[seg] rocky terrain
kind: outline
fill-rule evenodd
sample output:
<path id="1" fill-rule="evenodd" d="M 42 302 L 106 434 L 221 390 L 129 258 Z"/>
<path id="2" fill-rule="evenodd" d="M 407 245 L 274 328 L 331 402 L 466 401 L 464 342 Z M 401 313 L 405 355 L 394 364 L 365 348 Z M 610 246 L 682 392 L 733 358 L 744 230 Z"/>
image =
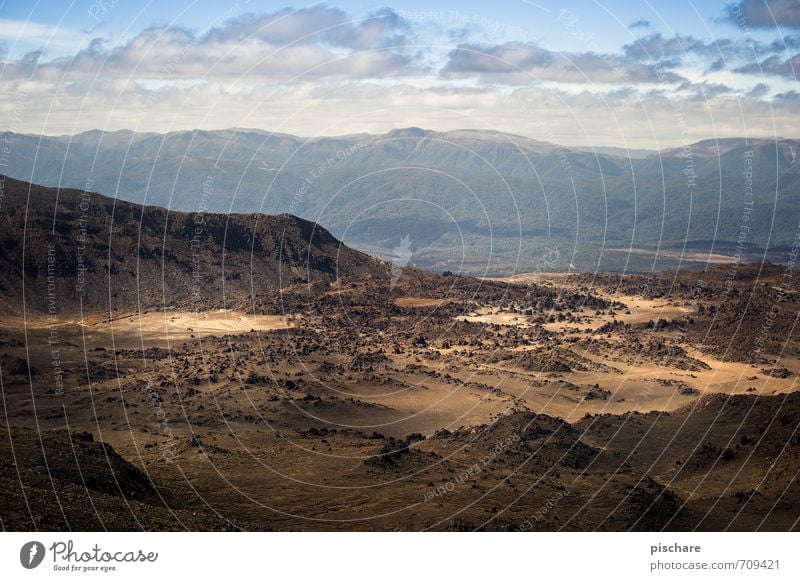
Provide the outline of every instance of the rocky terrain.
<path id="1" fill-rule="evenodd" d="M 116 201 L 94 194 L 33 186 L 7 178 L 2 202 L 0 370 L 2 385 L 0 524 L 10 530 L 797 530 L 800 511 L 800 435 L 798 285 L 790 254 L 784 265 L 721 265 L 675 275 L 522 275 L 507 279 L 481 279 L 393 266 L 348 248 L 317 225 L 290 216 L 183 214 Z"/>

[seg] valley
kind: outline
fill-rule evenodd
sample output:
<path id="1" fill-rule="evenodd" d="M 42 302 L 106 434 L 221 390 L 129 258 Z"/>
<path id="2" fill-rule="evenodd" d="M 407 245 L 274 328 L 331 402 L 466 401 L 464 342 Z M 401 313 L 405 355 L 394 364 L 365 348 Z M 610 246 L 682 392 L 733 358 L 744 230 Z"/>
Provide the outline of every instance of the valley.
<path id="1" fill-rule="evenodd" d="M 14 143 L 4 170 L 10 177 L 48 186 L 96 190 L 122 201 L 152 204 L 180 212 L 292 214 L 319 224 L 348 246 L 384 259 L 428 269 L 477 276 L 509 276 L 541 266 L 548 271 L 656 272 L 701 267 L 709 260 L 731 263 L 739 254 L 747 261 L 781 261 L 797 230 L 798 187 L 800 180 L 797 139 L 736 139 L 704 140 L 679 148 L 631 154 L 625 149 L 567 147 L 547 140 L 488 130 L 437 131 L 407 126 L 383 133 L 309 137 L 249 129 L 174 131 L 165 133 L 93 130 L 69 137 L 4 133 L 1 138 Z M 745 196 L 749 182 L 757 184 L 752 198 Z M 748 178 L 742 173 L 746 159 L 749 164 Z"/>
<path id="2" fill-rule="evenodd" d="M 8 530 L 795 530 L 798 525 L 800 446 L 800 342 L 795 325 L 800 314 L 796 271 L 783 265 L 738 265 L 733 278 L 728 264 L 663 275 L 534 273 L 483 279 L 393 265 L 349 249 L 317 225 L 290 217 L 204 215 L 201 236 L 191 227 L 192 216 L 94 197 L 85 223 L 83 292 L 76 292 L 77 221 L 72 213 L 80 194 L 17 183 L 4 200 L 5 233 L 0 238 L 6 260 L 0 331 L 3 439 L 0 448 L 2 525 Z M 35 191 L 37 204 L 27 204 L 28 189 Z M 193 281 L 204 280 L 200 298 Z"/>

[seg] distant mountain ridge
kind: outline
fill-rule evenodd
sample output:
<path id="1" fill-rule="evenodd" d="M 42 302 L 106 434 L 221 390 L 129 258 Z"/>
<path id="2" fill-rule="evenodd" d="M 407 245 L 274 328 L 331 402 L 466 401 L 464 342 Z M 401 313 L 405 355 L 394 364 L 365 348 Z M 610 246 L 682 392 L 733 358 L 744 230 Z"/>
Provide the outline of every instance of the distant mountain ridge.
<path id="1" fill-rule="evenodd" d="M 543 256 L 558 256 L 546 266 L 549 270 L 650 269 L 658 262 L 641 254 L 626 254 L 619 249 L 669 249 L 672 263 L 686 245 L 707 252 L 746 253 L 780 252 L 791 245 L 800 217 L 800 140 L 735 138 L 710 140 L 657 152 L 604 148 L 572 148 L 511 134 L 482 130 L 434 131 L 412 127 L 377 135 L 366 134 L 310 138 L 246 129 L 180 131 L 165 134 L 91 131 L 72 136 L 55 137 L 8 134 L 12 145 L 4 170 L 12 177 L 46 185 L 87 189 L 127 201 L 156 205 L 182 211 L 289 213 L 320 223 L 347 244 L 391 260 L 394 247 L 408 237 L 412 265 L 482 274 L 538 269 Z"/>

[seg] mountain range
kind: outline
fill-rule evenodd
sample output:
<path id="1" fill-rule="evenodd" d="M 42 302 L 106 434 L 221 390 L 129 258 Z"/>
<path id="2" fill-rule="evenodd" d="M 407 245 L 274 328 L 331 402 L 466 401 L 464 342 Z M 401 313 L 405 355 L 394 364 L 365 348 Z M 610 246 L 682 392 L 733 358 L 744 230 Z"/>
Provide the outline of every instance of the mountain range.
<path id="1" fill-rule="evenodd" d="M 702 252 L 738 258 L 780 260 L 794 240 L 800 217 L 800 141 L 792 139 L 714 139 L 660 151 L 570 147 L 496 131 L 466 130 L 439 132 L 417 128 L 397 129 L 381 135 L 364 134 L 311 138 L 239 128 L 226 130 L 152 133 L 90 131 L 71 136 L 2 134 L 7 147 L 0 163 L 0 171 L 12 177 L 44 185 L 91 190 L 121 200 L 187 212 L 292 214 L 320 224 L 348 245 L 395 262 L 471 274 L 503 274 L 540 270 L 653 270 L 702 264 Z"/>

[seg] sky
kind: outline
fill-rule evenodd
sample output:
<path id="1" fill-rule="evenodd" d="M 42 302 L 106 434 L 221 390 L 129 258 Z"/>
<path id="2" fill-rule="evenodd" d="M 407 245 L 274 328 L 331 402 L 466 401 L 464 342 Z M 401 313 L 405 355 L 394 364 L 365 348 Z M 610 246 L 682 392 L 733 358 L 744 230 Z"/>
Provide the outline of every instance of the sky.
<path id="1" fill-rule="evenodd" d="M 416 0 L 381 3 L 364 1 L 288 4 L 244 0 L 237 2 L 205 1 L 137 2 L 130 0 L 0 1 L 0 130 L 55 135 L 94 130 L 170 131 L 240 127 L 310 136 L 385 132 L 400 127 L 417 126 L 441 131 L 466 128 L 499 130 L 566 145 L 605 146 L 657 149 L 718 137 L 797 137 L 800 108 L 800 0 L 559 1 L 506 0 L 499 2 Z"/>

